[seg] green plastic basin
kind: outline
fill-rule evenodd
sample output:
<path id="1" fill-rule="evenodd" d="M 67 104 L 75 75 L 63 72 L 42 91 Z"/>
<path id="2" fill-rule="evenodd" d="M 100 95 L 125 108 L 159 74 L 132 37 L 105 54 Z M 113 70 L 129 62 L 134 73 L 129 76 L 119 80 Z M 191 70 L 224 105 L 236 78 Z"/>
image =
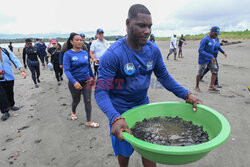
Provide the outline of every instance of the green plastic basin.
<path id="1" fill-rule="evenodd" d="M 203 130 L 207 132 L 209 136 L 209 141 L 204 143 L 190 146 L 166 146 L 149 143 L 134 137 L 127 132 L 123 132 L 123 138 L 127 141 L 133 146 L 134 150 L 145 158 L 158 163 L 164 164 L 175 165 L 191 163 L 196 161 L 200 159 L 209 153 L 213 149 L 221 145 L 226 141 L 230 134 L 230 125 L 226 118 L 216 111 L 206 106 L 197 104 L 197 110 L 195 113 L 192 109 L 192 105 L 182 102 L 164 102 L 162 103 L 154 103 L 133 108 L 122 114 L 130 129 L 134 126 L 136 122 L 141 121 L 145 118 L 149 118 L 161 116 L 163 117 L 166 116 L 176 117 L 177 116 L 187 121 L 192 121 L 196 125 L 203 126 Z"/>

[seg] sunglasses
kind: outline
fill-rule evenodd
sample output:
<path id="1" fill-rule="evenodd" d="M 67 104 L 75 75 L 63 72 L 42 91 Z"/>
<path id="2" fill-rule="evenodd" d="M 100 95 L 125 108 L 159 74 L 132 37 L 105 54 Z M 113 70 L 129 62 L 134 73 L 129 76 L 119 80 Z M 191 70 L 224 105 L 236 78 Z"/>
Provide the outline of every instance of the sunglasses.
<path id="1" fill-rule="evenodd" d="M 26 43 L 29 45 L 30 45 L 33 43 L 31 42 Z"/>

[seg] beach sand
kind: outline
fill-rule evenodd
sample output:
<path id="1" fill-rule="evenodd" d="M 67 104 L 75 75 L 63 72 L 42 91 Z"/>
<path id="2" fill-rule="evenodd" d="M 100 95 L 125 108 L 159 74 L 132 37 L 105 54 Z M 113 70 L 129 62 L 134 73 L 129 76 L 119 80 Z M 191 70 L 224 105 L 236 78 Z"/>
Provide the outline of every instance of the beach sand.
<path id="1" fill-rule="evenodd" d="M 34 88 L 30 71 L 26 68 L 27 79 L 22 79 L 17 70 L 15 70 L 15 96 L 16 106 L 22 107 L 19 111 L 10 111 L 11 117 L 5 122 L 0 121 L 0 166 L 3 167 L 11 166 L 16 167 L 115 167 L 119 165 L 114 155 L 110 141 L 108 119 L 98 107 L 92 93 L 92 120 L 96 122 L 100 123 L 100 128 L 89 128 L 84 125 L 86 118 L 83 101 L 82 100 L 77 109 L 78 120 L 74 121 L 70 121 L 71 103 L 71 96 L 67 86 L 68 80 L 64 74 L 64 80 L 62 85 L 58 87 L 53 71 L 50 71 L 46 68 L 41 67 L 41 81 L 39 89 Z M 250 92 L 246 89 L 250 84 L 250 58 L 249 54 L 250 48 L 250 41 L 246 40 L 239 44 L 223 46 L 222 47 L 228 55 L 226 59 L 221 53 L 218 57 L 219 67 L 219 81 L 222 86 L 220 93 L 210 93 L 207 89 L 210 82 L 211 73 L 208 73 L 204 78 L 205 82 L 200 83 L 201 93 L 194 92 L 196 74 L 198 70 L 198 53 L 199 41 L 188 41 L 187 45 L 183 45 L 183 59 L 173 60 L 173 55 L 170 56 L 170 60 L 166 62 L 166 57 L 169 47 L 169 41 L 157 42 L 157 44 L 160 48 L 169 73 L 182 85 L 191 91 L 199 98 L 203 101 L 203 104 L 215 109 L 226 117 L 230 123 L 231 127 L 231 134 L 226 143 L 210 152 L 206 157 L 194 163 L 180 166 L 195 167 L 247 167 L 250 163 L 249 157 L 250 153 L 249 136 L 250 138 Z M 156 85 L 151 85 L 148 94 L 151 102 L 176 101 L 183 101 L 164 89 L 160 88 Z M 138 167 L 142 166 L 140 155 L 135 151 L 130 160 L 130 167 Z M 152 79 L 156 80 L 153 73 Z M 159 167 L 165 166 L 158 163 Z"/>

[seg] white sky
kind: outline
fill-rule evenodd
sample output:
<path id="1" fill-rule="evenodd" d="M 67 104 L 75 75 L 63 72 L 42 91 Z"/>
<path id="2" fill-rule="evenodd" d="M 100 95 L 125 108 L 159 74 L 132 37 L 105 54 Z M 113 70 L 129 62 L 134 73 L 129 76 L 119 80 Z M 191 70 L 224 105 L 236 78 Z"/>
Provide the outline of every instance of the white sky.
<path id="1" fill-rule="evenodd" d="M 125 21 L 127 17 L 128 10 L 131 5 L 138 3 L 144 4 L 151 12 L 153 22 L 152 33 L 158 36 L 169 36 L 174 33 L 181 34 L 196 34 L 208 32 L 209 28 L 214 25 L 218 25 L 222 31 L 233 31 L 250 29 L 250 11 L 249 13 L 250 0 L 243 0 L 239 1 L 231 0 L 211 0 L 209 1 L 195 0 L 117 0 L 35 0 L 1 0 L 0 21 L 0 34 L 10 34 L 19 33 L 23 34 L 44 33 L 63 33 L 96 31 L 97 28 L 101 28 L 105 30 L 105 35 L 125 35 L 126 33 Z"/>

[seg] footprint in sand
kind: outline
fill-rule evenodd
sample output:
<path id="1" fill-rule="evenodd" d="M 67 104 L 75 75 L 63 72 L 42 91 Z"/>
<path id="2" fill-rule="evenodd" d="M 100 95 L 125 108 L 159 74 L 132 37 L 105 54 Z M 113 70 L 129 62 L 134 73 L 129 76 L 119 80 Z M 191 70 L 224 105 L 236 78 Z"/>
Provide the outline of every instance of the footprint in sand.
<path id="1" fill-rule="evenodd" d="M 95 141 L 96 141 L 96 137 L 93 137 L 89 140 L 90 144 L 90 149 L 92 149 Z"/>

